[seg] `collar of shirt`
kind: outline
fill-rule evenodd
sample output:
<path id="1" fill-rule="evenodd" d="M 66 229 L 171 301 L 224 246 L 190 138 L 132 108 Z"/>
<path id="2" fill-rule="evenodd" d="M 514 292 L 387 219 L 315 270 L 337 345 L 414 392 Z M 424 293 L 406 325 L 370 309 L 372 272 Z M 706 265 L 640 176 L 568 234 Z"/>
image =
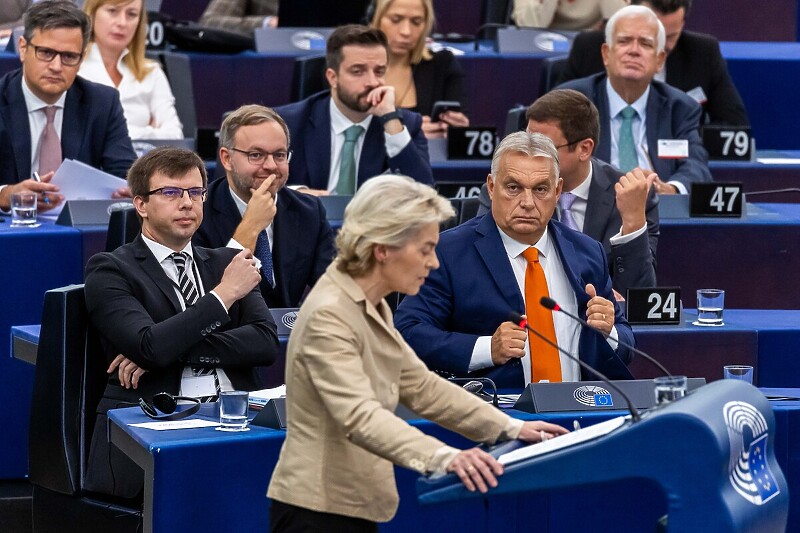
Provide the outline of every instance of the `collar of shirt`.
<path id="1" fill-rule="evenodd" d="M 524 251 L 530 247 L 530 245 L 517 241 L 506 234 L 498 227 L 501 239 L 507 254 L 510 259 L 518 259 Z M 538 242 L 533 245 L 543 257 L 548 258 L 553 251 L 552 242 L 549 237 L 548 229 L 546 228 Z"/>
<path id="2" fill-rule="evenodd" d="M 646 90 L 637 100 L 630 104 L 624 101 L 620 95 L 614 90 L 610 82 L 607 77 L 606 83 L 609 105 L 609 115 L 611 119 L 623 119 L 619 115 L 622 110 L 629 105 L 634 108 L 639 119 L 644 122 L 646 118 L 646 105 L 650 90 L 650 85 L 648 85 Z"/>
<path id="3" fill-rule="evenodd" d="M 177 270 L 172 260 L 166 261 L 175 251 L 149 238 L 142 234 L 143 241 L 151 252 L 170 278 L 177 282 Z M 191 268 L 193 261 L 193 250 L 190 242 L 180 251 L 187 253 L 189 257 L 187 261 L 187 268 Z"/>
<path id="4" fill-rule="evenodd" d="M 593 175 L 593 167 L 590 163 L 589 168 L 589 172 L 586 178 L 576 187 L 570 191 L 564 191 L 570 193 L 575 196 L 575 200 L 572 205 L 570 210 L 573 216 L 573 219 L 581 231 L 583 230 L 586 213 L 587 208 L 592 177 Z"/>
<path id="5" fill-rule="evenodd" d="M 351 126 L 356 124 L 364 128 L 365 132 L 367 131 L 373 117 L 372 115 L 368 115 L 364 120 L 358 123 L 354 123 L 341 112 L 336 105 L 332 96 L 330 99 L 330 112 L 332 132 L 336 135 L 343 135 L 345 130 Z M 363 140 L 363 135 L 361 137 Z"/>
<path id="6" fill-rule="evenodd" d="M 108 72 L 105 67 L 99 48 L 95 43 L 91 43 L 86 54 L 86 56 L 80 67 L 79 75 L 94 80 L 103 79 L 103 84 L 111 87 L 115 86 Z M 129 53 L 129 49 L 124 49 L 117 62 L 116 66 L 122 76 L 122 80 L 119 85 L 122 85 L 126 79 L 130 79 L 133 75 L 127 64 L 123 60 Z"/>

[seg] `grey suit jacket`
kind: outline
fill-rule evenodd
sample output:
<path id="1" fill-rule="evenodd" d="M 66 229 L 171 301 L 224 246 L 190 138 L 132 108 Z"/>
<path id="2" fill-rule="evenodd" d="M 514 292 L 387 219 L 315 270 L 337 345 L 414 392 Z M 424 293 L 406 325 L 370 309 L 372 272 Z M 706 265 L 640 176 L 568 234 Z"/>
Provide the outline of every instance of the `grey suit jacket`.
<path id="1" fill-rule="evenodd" d="M 394 415 L 395 406 L 402 404 L 421 416 L 477 441 L 493 442 L 500 438 L 509 419 L 506 415 L 469 393 L 429 371 L 395 329 L 388 304 L 384 300 L 376 307 L 367 301 L 364 292 L 348 274 L 338 271 L 335 262 L 318 281 L 301 308 L 287 350 L 286 376 L 287 396 L 287 435 L 267 493 L 270 498 L 303 508 L 378 521 L 389 521 L 397 511 L 398 499 L 392 463 L 423 473 L 432 469 L 434 453 L 445 445 L 435 438 L 424 434 Z"/>
<path id="2" fill-rule="evenodd" d="M 628 288 L 656 286 L 656 252 L 660 230 L 658 208 L 658 198 L 653 188 L 649 193 L 646 206 L 647 231 L 630 242 L 613 246 L 609 239 L 618 233 L 622 225 L 621 216 L 616 206 L 615 184 L 623 174 L 620 170 L 596 158 L 592 158 L 592 178 L 583 229 L 583 233 L 593 238 L 602 244 L 607 256 L 613 288 L 624 296 Z M 478 217 L 491 209 L 491 203 L 485 183 L 481 189 Z"/>
<path id="3" fill-rule="evenodd" d="M 251 37 L 255 29 L 262 27 L 265 17 L 278 15 L 278 0 L 212 0 L 202 15 L 199 23 L 204 26 L 234 31 Z"/>

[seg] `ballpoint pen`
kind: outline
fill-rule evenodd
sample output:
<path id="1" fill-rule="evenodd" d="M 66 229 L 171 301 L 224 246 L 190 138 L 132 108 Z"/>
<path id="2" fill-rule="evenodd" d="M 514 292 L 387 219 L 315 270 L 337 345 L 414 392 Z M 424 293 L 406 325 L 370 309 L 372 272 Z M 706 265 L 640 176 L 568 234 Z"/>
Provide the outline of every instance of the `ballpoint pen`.
<path id="1" fill-rule="evenodd" d="M 32 177 L 36 182 L 40 183 L 42 182 L 38 172 L 32 172 Z M 50 203 L 50 199 L 47 196 L 46 191 L 42 191 L 42 197 L 45 203 L 48 204 Z"/>

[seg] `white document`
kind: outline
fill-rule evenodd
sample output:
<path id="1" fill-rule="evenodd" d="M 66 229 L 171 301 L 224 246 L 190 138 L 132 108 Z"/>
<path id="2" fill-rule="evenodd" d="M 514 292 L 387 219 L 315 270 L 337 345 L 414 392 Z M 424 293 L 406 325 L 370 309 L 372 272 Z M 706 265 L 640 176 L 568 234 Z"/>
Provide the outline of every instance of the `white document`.
<path id="1" fill-rule="evenodd" d="M 221 425 L 217 422 L 199 419 L 189 419 L 187 420 L 165 421 L 148 422 L 144 423 L 130 424 L 131 427 L 137 427 L 159 431 L 168 430 L 187 429 L 209 427 L 215 427 Z"/>
<path id="2" fill-rule="evenodd" d="M 65 202 L 71 200 L 90 200 L 111 199 L 114 192 L 120 188 L 127 186 L 127 181 L 97 169 L 79 161 L 66 158 L 55 173 L 50 183 L 58 185 L 60 194 L 64 195 L 64 201 L 58 207 L 40 214 L 40 216 L 57 217 L 60 213 Z"/>
<path id="3" fill-rule="evenodd" d="M 265 389 L 249 392 L 249 403 L 264 406 L 271 399 L 281 398 L 286 396 L 286 385 L 281 385 L 281 386 L 269 389 Z"/>

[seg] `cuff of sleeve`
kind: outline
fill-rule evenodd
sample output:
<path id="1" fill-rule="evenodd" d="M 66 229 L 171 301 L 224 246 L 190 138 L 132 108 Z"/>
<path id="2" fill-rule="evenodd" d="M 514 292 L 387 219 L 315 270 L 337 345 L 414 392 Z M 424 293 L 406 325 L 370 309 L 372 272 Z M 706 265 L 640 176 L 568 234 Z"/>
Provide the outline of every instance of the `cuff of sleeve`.
<path id="1" fill-rule="evenodd" d="M 647 222 L 642 227 L 635 231 L 627 235 L 622 235 L 621 230 L 615 235 L 610 238 L 610 243 L 612 246 L 625 244 L 634 240 L 641 235 L 647 230 Z"/>
<path id="2" fill-rule="evenodd" d="M 524 424 L 523 420 L 516 419 L 512 417 L 508 417 L 508 420 L 506 424 L 503 428 L 497 440 L 498 441 L 503 441 L 515 439 L 519 436 Z"/>
<path id="3" fill-rule="evenodd" d="M 217 300 L 223 308 L 226 314 L 227 314 L 228 310 L 223 301 L 214 290 L 210 291 L 210 292 Z"/>
<path id="4" fill-rule="evenodd" d="M 392 158 L 398 155 L 411 141 L 411 137 L 406 126 L 404 126 L 403 130 L 393 135 L 389 135 L 384 131 L 386 151 L 389 158 Z"/>
<path id="5" fill-rule="evenodd" d="M 446 473 L 449 466 L 455 458 L 460 452 L 458 449 L 447 446 L 443 446 L 434 453 L 429 464 L 428 469 L 428 473 L 441 475 Z"/>
<path id="6" fill-rule="evenodd" d="M 675 186 L 678 190 L 679 194 L 688 194 L 688 190 L 686 186 L 682 183 L 678 181 L 673 180 L 666 182 L 669 184 Z"/>
<path id="7" fill-rule="evenodd" d="M 616 351 L 618 347 L 618 341 L 615 339 L 618 339 L 618 335 L 616 325 L 614 325 L 609 335 L 606 340 L 612 349 Z"/>
<path id="8" fill-rule="evenodd" d="M 484 368 L 488 368 L 493 366 L 491 355 L 491 336 L 483 336 L 478 338 L 474 346 L 468 369 L 470 373 Z"/>

